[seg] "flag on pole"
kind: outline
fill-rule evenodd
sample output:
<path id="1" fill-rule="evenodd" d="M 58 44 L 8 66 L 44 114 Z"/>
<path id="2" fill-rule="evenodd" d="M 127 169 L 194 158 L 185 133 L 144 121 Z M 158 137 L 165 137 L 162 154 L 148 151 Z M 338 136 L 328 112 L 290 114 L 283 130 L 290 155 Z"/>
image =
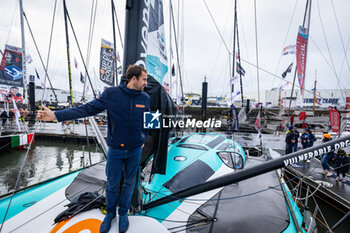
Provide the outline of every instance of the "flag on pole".
<path id="1" fill-rule="evenodd" d="M 246 72 L 240 64 L 241 63 L 236 62 L 236 72 L 241 75 L 244 76 Z"/>
<path id="2" fill-rule="evenodd" d="M 282 77 L 285 78 L 288 72 L 289 73 L 292 71 L 293 61 L 288 67 L 282 74 Z"/>
<path id="3" fill-rule="evenodd" d="M 256 118 L 255 125 L 254 125 L 256 130 L 258 131 L 258 138 L 261 138 L 262 134 L 261 136 L 261 126 L 260 113 L 260 109 L 259 111 Z"/>
<path id="4" fill-rule="evenodd" d="M 74 58 L 74 62 L 75 68 L 78 68 L 78 63 L 75 57 Z"/>
<path id="5" fill-rule="evenodd" d="M 283 84 L 282 84 L 279 89 L 282 90 L 283 90 L 287 87 L 289 83 L 287 82 Z"/>
<path id="6" fill-rule="evenodd" d="M 33 60 L 30 54 L 29 53 L 26 57 L 26 61 L 29 65 Z"/>
<path id="7" fill-rule="evenodd" d="M 119 52 L 118 50 L 116 53 L 116 60 L 119 62 L 121 62 Z"/>
<path id="8" fill-rule="evenodd" d="M 80 74 L 80 79 L 81 83 L 84 83 L 85 82 L 85 78 L 80 71 L 81 76 Z"/>
<path id="9" fill-rule="evenodd" d="M 41 83 L 41 87 L 44 88 L 44 85 L 40 78 L 38 73 L 36 69 L 35 70 L 37 78 L 38 79 L 39 79 Z"/>
<path id="10" fill-rule="evenodd" d="M 296 45 L 287 45 L 283 50 L 282 55 L 295 54 L 296 54 Z"/>
<path id="11" fill-rule="evenodd" d="M 169 84 L 167 82 L 163 81 L 163 86 L 168 93 L 169 93 L 170 88 L 169 90 Z"/>
<path id="12" fill-rule="evenodd" d="M 171 70 L 173 78 L 176 74 L 175 73 L 175 67 L 173 63 L 172 65 L 172 69 Z"/>
<path id="13" fill-rule="evenodd" d="M 316 102 L 318 105 L 322 105 L 320 101 L 319 102 L 319 98 L 316 97 Z"/>

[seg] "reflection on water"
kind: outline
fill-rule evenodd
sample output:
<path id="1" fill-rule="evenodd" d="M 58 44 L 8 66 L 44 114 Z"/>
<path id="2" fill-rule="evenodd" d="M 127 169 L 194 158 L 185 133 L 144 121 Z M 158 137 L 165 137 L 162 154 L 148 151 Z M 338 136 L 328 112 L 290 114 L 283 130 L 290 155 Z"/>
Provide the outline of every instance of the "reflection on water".
<path id="1" fill-rule="evenodd" d="M 25 187 L 48 179 L 54 177 L 65 174 L 85 166 L 105 160 L 104 156 L 100 149 L 93 145 L 90 146 L 91 150 L 91 160 L 86 146 L 79 144 L 36 140 L 28 154 L 24 167 L 22 171 L 18 187 L 16 189 Z M 13 190 L 18 176 L 20 168 L 27 152 L 27 148 L 20 150 L 13 150 L 4 152 L 0 152 L 0 195 L 7 193 L 12 190 Z"/>

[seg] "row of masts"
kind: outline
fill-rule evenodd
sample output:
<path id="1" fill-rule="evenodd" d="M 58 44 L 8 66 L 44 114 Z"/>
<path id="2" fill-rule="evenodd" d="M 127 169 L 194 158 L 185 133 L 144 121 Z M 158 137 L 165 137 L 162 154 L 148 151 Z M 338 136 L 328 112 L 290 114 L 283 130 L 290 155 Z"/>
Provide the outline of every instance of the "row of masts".
<path id="1" fill-rule="evenodd" d="M 28 104 L 29 96 L 29 92 L 27 86 L 27 80 L 26 57 L 26 50 L 24 24 L 24 19 L 23 0 L 19 0 L 20 12 L 21 35 L 22 55 L 22 68 L 23 86 L 23 90 L 24 102 Z M 70 47 L 70 43 L 68 29 L 68 13 L 66 4 L 66 0 L 63 0 L 64 20 L 66 41 L 67 57 L 68 76 L 69 82 L 69 88 L 70 96 L 69 101 L 72 106 L 74 104 L 73 99 L 73 90 L 72 79 L 71 64 Z M 113 0 L 111 0 L 112 17 L 113 37 L 114 44 L 113 75 L 113 85 L 118 85 L 118 77 L 117 68 L 118 66 L 116 56 L 116 47 L 115 24 L 115 8 Z M 85 95 L 85 86 L 86 82 L 84 82 L 84 88 L 83 95 Z M 86 68 L 86 76 L 89 76 L 88 74 Z M 91 85 L 90 77 L 88 77 L 90 82 Z M 48 78 L 46 74 L 45 81 L 47 77 Z M 35 109 L 29 109 L 33 111 Z M 57 101 L 57 96 L 56 99 Z"/>

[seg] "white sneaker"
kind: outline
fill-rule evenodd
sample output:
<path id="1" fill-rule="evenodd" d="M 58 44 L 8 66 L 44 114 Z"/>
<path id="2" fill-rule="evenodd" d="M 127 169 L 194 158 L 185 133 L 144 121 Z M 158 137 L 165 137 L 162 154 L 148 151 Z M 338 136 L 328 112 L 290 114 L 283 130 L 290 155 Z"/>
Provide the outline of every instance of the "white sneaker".
<path id="1" fill-rule="evenodd" d="M 326 176 L 329 177 L 330 177 L 334 174 L 332 172 L 328 172 Z"/>

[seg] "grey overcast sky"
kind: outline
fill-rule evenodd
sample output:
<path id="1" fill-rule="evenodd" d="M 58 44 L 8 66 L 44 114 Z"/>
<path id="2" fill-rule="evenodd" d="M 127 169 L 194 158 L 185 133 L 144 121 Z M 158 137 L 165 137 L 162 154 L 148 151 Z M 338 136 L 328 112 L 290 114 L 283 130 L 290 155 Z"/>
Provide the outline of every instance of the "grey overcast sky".
<path id="1" fill-rule="evenodd" d="M 229 81 L 232 58 L 226 48 L 232 53 L 233 29 L 233 18 L 234 0 L 216 0 L 173 0 L 176 21 L 180 24 L 179 34 L 181 63 L 184 88 L 185 92 L 192 92 L 201 93 L 201 83 L 206 75 L 209 86 L 209 95 L 216 96 L 223 96 L 229 94 Z M 345 88 L 350 88 L 350 80 L 349 53 L 347 50 L 348 63 L 345 58 L 345 51 L 343 47 L 347 48 L 350 40 L 350 27 L 346 24 L 350 23 L 350 1 L 342 0 L 314 0 L 312 4 L 310 34 L 305 85 L 306 89 L 311 90 L 317 73 L 318 89 L 328 89 Z M 288 1 L 274 0 L 256 0 L 257 18 L 258 59 L 259 67 L 280 76 L 292 61 L 295 69 L 295 56 L 291 55 L 281 56 L 282 48 L 289 44 L 295 44 L 299 25 L 302 25 L 306 0 L 292 0 Z M 23 0 L 24 9 L 45 63 L 47 58 L 51 26 L 55 0 Z M 49 67 L 49 75 L 55 87 L 64 89 L 68 89 L 68 82 L 62 0 L 57 0 L 57 7 Z M 96 15 L 96 22 L 89 65 L 89 73 L 94 80 L 94 88 L 103 90 L 103 85 L 95 79 L 98 74 L 100 45 L 101 37 L 112 42 L 111 8 L 109 0 L 99 0 Z M 241 58 L 256 65 L 254 0 L 238 0 L 238 26 Z M 0 10 L 0 47 L 3 51 L 5 44 L 21 46 L 19 15 L 19 4 L 17 0 L 3 1 Z M 67 0 L 67 5 L 85 60 L 87 53 L 87 46 L 92 0 Z M 72 34 L 70 33 L 71 54 L 74 90 L 82 91 L 82 86 L 79 79 L 83 66 Z M 33 57 L 33 62 L 28 65 L 28 74 L 35 74 L 34 67 L 38 70 L 43 79 L 44 72 L 27 27 L 25 26 L 27 52 Z M 242 61 L 242 65 L 246 71 L 243 81 L 244 92 L 249 93 L 257 92 L 257 73 L 255 67 Z M 281 85 L 285 82 L 261 70 L 259 70 L 260 90 L 268 90 Z M 124 36 L 124 23 L 125 1 L 115 1 L 121 31 Z M 167 33 L 169 26 L 169 0 L 164 0 L 165 27 Z M 206 8 L 206 2 L 227 46 L 225 46 Z M 123 55 L 118 33 L 117 36 L 117 45 L 119 52 Z M 294 71 L 288 74 L 286 80 L 292 81 Z M 78 62 L 78 70 L 74 66 L 74 57 Z M 173 38 L 173 50 L 176 57 Z M 166 40 L 169 45 L 168 34 Z"/>

